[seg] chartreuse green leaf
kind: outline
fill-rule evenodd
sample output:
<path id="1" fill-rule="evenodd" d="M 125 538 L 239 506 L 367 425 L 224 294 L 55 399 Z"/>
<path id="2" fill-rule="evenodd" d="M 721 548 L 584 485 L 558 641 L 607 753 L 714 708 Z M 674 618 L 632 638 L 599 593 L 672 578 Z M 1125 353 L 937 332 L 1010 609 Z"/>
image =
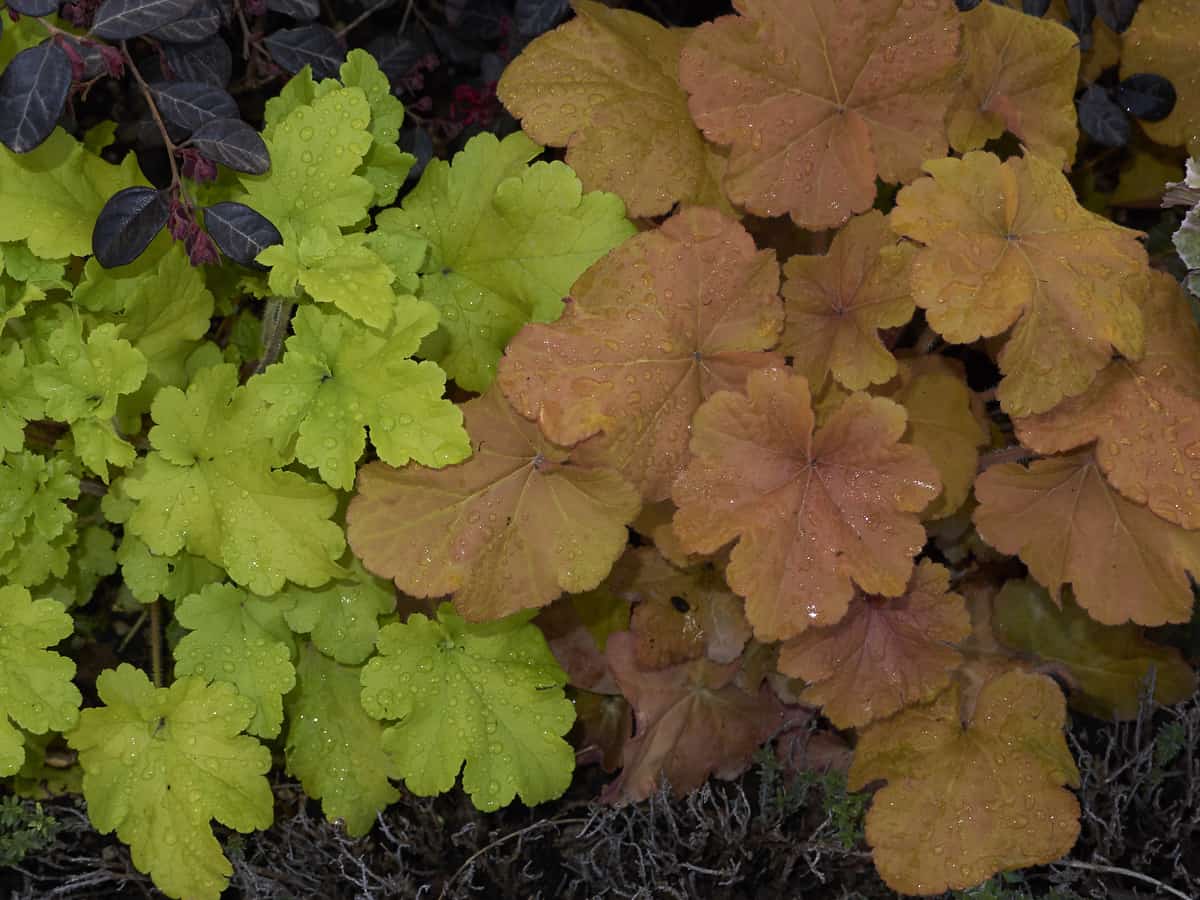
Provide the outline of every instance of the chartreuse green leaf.
<path id="1" fill-rule="evenodd" d="M 331 303 L 344 312 L 376 328 L 383 328 L 388 324 L 396 299 L 391 288 L 396 276 L 385 260 L 367 246 L 368 236 L 364 234 L 342 235 L 335 227 L 312 227 L 297 239 L 269 247 L 259 254 L 258 262 L 271 268 L 267 281 L 272 292 L 283 297 L 295 297 L 300 287 L 315 300 Z"/>
<path id="2" fill-rule="evenodd" d="M 113 431 L 111 421 L 116 412 L 119 397 L 137 390 L 147 374 L 146 358 L 128 342 L 118 336 L 119 326 L 105 323 L 91 329 L 84 341 L 82 319 L 77 312 L 60 306 L 64 313 L 57 316 L 57 327 L 48 334 L 41 349 L 45 360 L 32 367 L 34 387 L 44 400 L 46 417 L 71 424 L 77 452 L 85 465 L 108 483 L 108 463 L 123 467 L 132 464 L 136 456 L 136 448 Z"/>
<path id="3" fill-rule="evenodd" d="M 33 452 L 8 452 L 0 464 L 0 577 L 12 583 L 33 586 L 39 584 L 51 575 L 61 576 L 66 574 L 69 556 L 67 549 L 76 539 L 75 516 L 63 501 L 76 498 L 79 491 L 79 480 L 71 471 L 70 460 L 61 457 L 48 460 Z"/>
<path id="4" fill-rule="evenodd" d="M 72 256 L 88 256 L 91 252 L 91 233 L 99 212 L 108 198 L 122 188 L 147 184 L 137 165 L 135 154 L 127 154 L 120 165 L 112 165 L 88 150 L 61 128 L 56 128 L 47 140 L 30 152 L 18 155 L 0 147 L 0 225 L 0 241 L 25 241 L 33 254 L 45 259 L 60 259 Z"/>
<path id="5" fill-rule="evenodd" d="M 133 597 L 140 603 L 150 603 L 162 596 L 175 601 L 199 591 L 206 585 L 221 582 L 224 578 L 224 570 L 204 559 L 185 552 L 164 556 L 154 554 L 144 542 L 132 534 L 126 533 L 117 552 L 117 560 L 121 565 L 123 581 Z"/>
<path id="6" fill-rule="evenodd" d="M 431 244 L 423 266 L 420 296 L 435 305 L 441 314 L 440 340 L 429 345 L 441 366 L 464 388 L 482 393 L 492 381 L 498 359 L 509 339 L 528 321 L 549 322 L 558 318 L 573 283 L 589 266 L 635 231 L 618 196 L 601 192 L 584 193 L 575 172 L 561 162 L 527 164 L 543 149 L 519 131 L 500 140 L 488 132 L 473 137 L 451 163 L 431 160 L 415 189 L 405 197 L 402 209 L 388 209 L 377 216 L 379 230 L 423 235 Z"/>
<path id="7" fill-rule="evenodd" d="M 288 339 L 283 360 L 250 381 L 250 389 L 267 400 L 285 441 L 297 432 L 296 457 L 334 487 L 349 491 L 353 485 L 358 461 L 364 449 L 366 427 L 381 459 L 398 468 L 413 460 L 433 468 L 462 461 L 470 455 L 470 445 L 459 408 L 444 397 L 445 375 L 435 363 L 411 360 L 423 337 L 437 327 L 437 314 L 431 305 L 411 299 L 396 307 L 392 323 L 382 334 L 339 314 L 327 314 L 311 306 L 300 309 L 293 320 L 294 335 Z"/>
<path id="8" fill-rule="evenodd" d="M 384 726 L 364 712 L 360 699 L 360 668 L 343 665 L 326 657 L 310 644 L 302 647 L 297 668 L 297 688 L 286 697 L 288 725 L 286 752 L 288 774 L 299 777 L 307 795 L 321 800 L 326 817 L 343 819 L 348 833 L 354 838 L 369 832 L 377 813 L 398 799 L 399 793 L 389 780 L 401 778 L 400 763 L 383 748 Z"/>
<path id="9" fill-rule="evenodd" d="M 241 733 L 254 717 L 254 703 L 229 684 L 192 677 L 179 678 L 168 688 L 155 688 L 141 671 L 123 663 L 117 669 L 103 671 L 95 681 L 103 707 L 82 710 L 78 726 L 66 736 L 84 771 L 83 789 L 91 822 L 101 834 L 116 830 L 118 837 L 130 846 L 135 867 L 150 874 L 159 888 L 170 897 L 197 900 L 217 900 L 233 871 L 211 829 L 212 818 L 241 833 L 268 827 L 273 820 L 273 796 L 265 774 L 271 766 L 270 751 L 255 739 Z"/>
<path id="10" fill-rule="evenodd" d="M 306 589 L 289 585 L 276 601 L 283 604 L 285 620 L 293 632 L 311 634 L 313 644 L 323 653 L 344 664 L 352 665 L 362 663 L 373 650 L 378 633 L 378 618 L 393 611 L 396 604 L 396 593 L 392 582 L 368 574 L 356 558 L 349 565 L 349 577 L 335 580 L 321 589 Z"/>
<path id="11" fill-rule="evenodd" d="M 75 672 L 75 662 L 47 649 L 73 633 L 73 622 L 60 602 L 49 599 L 33 599 L 24 587 L 16 585 L 0 586 L 0 776 L 12 775 L 20 769 L 25 758 L 23 737 L 13 724 L 37 734 L 70 729 L 76 724 L 81 695 L 72 682 Z"/>
<path id="12" fill-rule="evenodd" d="M 43 417 L 44 401 L 34 388 L 32 371 L 26 364 L 25 355 L 19 343 L 14 342 L 7 347 L 0 343 L 0 453 L 7 451 L 16 452 L 24 447 L 24 426 L 26 422 Z"/>
<path id="13" fill-rule="evenodd" d="M 286 246 L 314 229 L 350 227 L 363 219 L 375 193 L 371 183 L 355 173 L 373 142 L 368 127 L 372 115 L 365 95 L 360 88 L 342 88 L 313 99 L 310 103 L 294 107 L 266 136 L 272 168 L 264 175 L 244 175 L 240 179 L 247 193 L 244 202 L 268 218 L 281 232 Z"/>
<path id="14" fill-rule="evenodd" d="M 66 572 L 61 576 L 44 581 L 37 586 L 37 593 L 58 601 L 66 608 L 86 604 L 91 598 L 101 579 L 117 570 L 114 535 L 108 528 L 100 525 L 91 525 L 79 530 L 77 539 L 71 551 Z"/>
<path id="15" fill-rule="evenodd" d="M 481 624 L 466 624 L 448 603 L 442 603 L 434 621 L 419 613 L 382 629 L 377 643 L 380 655 L 370 660 L 362 671 L 362 704 L 372 718 L 398 721 L 384 732 L 384 748 L 395 757 L 408 789 L 422 797 L 450 790 L 462 768 L 463 786 L 479 810 L 492 811 L 511 802 L 516 794 L 528 806 L 558 797 L 569 786 L 574 766 L 574 751 L 562 737 L 574 722 L 574 708 L 563 692 L 566 678 L 528 612 Z"/>
<path id="16" fill-rule="evenodd" d="M 175 619 L 190 632 L 177 643 L 174 653 L 176 675 L 192 675 L 233 684 L 240 695 L 255 702 L 255 714 L 245 731 L 266 738 L 276 737 L 282 724 L 282 696 L 295 685 L 295 672 L 291 661 L 294 645 L 292 634 L 284 620 L 280 604 L 274 598 L 266 599 L 253 596 L 231 585 L 212 584 L 183 600 L 175 610 Z"/>
<path id="17" fill-rule="evenodd" d="M 153 553 L 170 557 L 183 549 L 225 568 L 232 580 L 260 595 L 276 594 L 288 580 L 315 588 L 342 571 L 335 563 L 346 546 L 341 528 L 330 520 L 338 503 L 335 493 L 292 472 L 278 471 L 290 460 L 271 446 L 270 438 L 278 427 L 238 384 L 237 367 L 223 364 L 198 371 L 186 393 L 172 386 L 160 390 L 150 411 L 156 423 L 148 435 L 153 449 L 124 479 L 124 491 L 138 504 L 127 520 L 126 531 L 142 539 Z"/>

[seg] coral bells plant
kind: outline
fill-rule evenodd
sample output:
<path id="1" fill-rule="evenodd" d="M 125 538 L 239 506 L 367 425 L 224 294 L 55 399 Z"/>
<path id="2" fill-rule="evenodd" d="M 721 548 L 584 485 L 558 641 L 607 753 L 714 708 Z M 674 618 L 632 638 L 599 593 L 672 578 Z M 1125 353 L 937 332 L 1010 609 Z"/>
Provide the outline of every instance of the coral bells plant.
<path id="1" fill-rule="evenodd" d="M 457 152 L 414 169 L 402 96 L 440 68 L 433 44 L 353 46 L 373 11 L 343 20 L 340 4 L 9 0 L 0 50 L 0 770 L 17 792 L 79 791 L 96 830 L 115 833 L 168 897 L 217 898 L 233 872 L 212 824 L 247 833 L 273 823 L 272 771 L 287 773 L 354 837 L 401 796 L 462 790 L 480 811 L 555 801 L 584 764 L 613 773 L 598 801 L 621 805 L 739 775 L 767 744 L 790 777 L 840 767 L 851 790 L 870 793 L 864 840 L 885 883 L 903 894 L 933 895 L 1069 856 L 1080 834 L 1079 773 L 1065 737 L 1070 716 L 1132 719 L 1147 677 L 1161 705 L 1193 694 L 1195 654 L 1168 628 L 1195 617 L 1192 576 L 1200 575 L 1200 333 L 1182 279 L 1196 280 L 1196 153 L 1200 151 L 1200 2 L 1185 0 L 1100 5 L 889 0 L 736 0 L 730 13 L 690 29 L 587 0 L 559 27 L 555 4 L 507 3 L 494 28 L 459 4 L 446 16 L 501 44 L 502 74 L 450 89 Z M 109 89 L 144 125 L 89 120 L 89 91 Z"/>

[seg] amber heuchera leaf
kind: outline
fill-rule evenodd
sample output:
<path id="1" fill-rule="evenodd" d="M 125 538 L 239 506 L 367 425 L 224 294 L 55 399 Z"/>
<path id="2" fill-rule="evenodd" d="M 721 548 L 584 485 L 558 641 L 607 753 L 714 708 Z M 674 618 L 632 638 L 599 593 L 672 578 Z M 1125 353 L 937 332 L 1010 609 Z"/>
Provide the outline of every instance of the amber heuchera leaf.
<path id="1" fill-rule="evenodd" d="M 980 505 L 973 516 L 980 537 L 1004 553 L 1019 555 L 1037 581 L 1047 587 L 1056 603 L 1061 602 L 1061 587 L 1069 582 L 1080 605 L 1098 622 L 1114 625 L 1129 621 L 1150 626 L 1189 620 L 1194 600 L 1186 572 L 1200 575 L 1200 532 L 1189 532 L 1157 516 L 1146 507 L 1127 500 L 1109 487 L 1090 452 L 1032 462 L 1028 469 L 1016 463 L 993 466 L 977 478 L 975 489 Z"/>
<path id="2" fill-rule="evenodd" d="M 829 374 L 852 391 L 887 381 L 897 373 L 896 360 L 878 337 L 878 330 L 905 324 L 915 309 L 909 286 L 911 260 L 917 249 L 910 243 L 901 244 L 882 213 L 873 211 L 851 219 L 836 235 L 825 256 L 793 256 L 785 263 L 783 291 L 786 323 L 779 349 L 792 358 L 795 369 L 806 376 L 815 390 L 820 388 Z"/>
<path id="3" fill-rule="evenodd" d="M 359 469 L 358 490 L 347 511 L 347 534 L 353 551 L 373 573 L 390 578 L 406 593 L 419 597 L 436 597 L 454 593 L 453 603 L 464 617 L 476 621 L 499 618 L 522 609 L 544 606 L 563 592 L 580 592 L 597 587 L 627 544 L 627 526 L 641 507 L 637 491 L 615 471 L 575 464 L 569 451 L 545 441 L 535 425 L 519 418 L 496 388 L 461 406 L 475 454 L 463 463 L 435 470 L 416 465 L 399 470 L 375 461 Z"/>
<path id="4" fill-rule="evenodd" d="M 1173 146 L 1186 145 L 1192 155 L 1200 155 L 1200 68 L 1197 64 L 1195 30 L 1200 18 L 1200 0 L 1145 0 L 1139 6 L 1131 26 L 1122 35 L 1121 79 L 1141 72 L 1160 75 L 1170 80 L 1175 89 L 1177 100 L 1172 112 L 1162 121 L 1140 123 L 1151 139 L 1158 143 Z"/>
<path id="5" fill-rule="evenodd" d="M 577 754 L 577 768 L 595 761 L 607 772 L 611 773 L 620 768 L 622 755 L 626 744 L 632 736 L 633 724 L 632 709 L 624 697 L 619 694 L 608 695 L 585 691 L 577 691 L 573 699 L 576 708 L 578 740 L 573 740 L 574 745 L 580 748 Z"/>
<path id="6" fill-rule="evenodd" d="M 1152 666 L 1156 670 L 1154 700 L 1161 705 L 1171 705 L 1188 699 L 1196 688 L 1196 675 L 1176 648 L 1157 644 L 1147 639 L 1140 627 L 1132 625 L 1108 626 L 1095 622 L 1075 603 L 1068 590 L 1059 609 L 1041 586 L 1028 579 L 1007 581 L 994 602 L 992 629 L 1005 644 L 1031 654 L 1040 660 L 1062 663 L 1074 685 L 1068 701 L 1072 707 L 1106 721 L 1135 718 L 1138 714 L 1140 689 Z"/>
<path id="7" fill-rule="evenodd" d="M 967 498 L 976 475 L 978 463 L 978 447 L 987 442 L 988 434 L 975 410 L 976 403 L 961 371 L 946 357 L 928 356 L 904 361 L 896 390 L 884 394 L 904 406 L 909 418 L 904 440 L 927 451 L 940 473 L 943 491 L 924 511 L 922 516 L 928 520 L 946 517 L 958 510 Z"/>
<path id="8" fill-rule="evenodd" d="M 778 671 L 809 683 L 800 696 L 802 702 L 821 706 L 825 714 L 837 728 L 856 728 L 894 713 L 903 707 L 928 700 L 946 687 L 962 656 L 949 645 L 966 639 L 972 626 L 962 597 L 949 591 L 949 572 L 943 567 L 924 559 L 914 572 L 906 593 L 897 598 L 855 596 L 844 619 L 829 628 L 810 629 L 781 646 Z"/>
<path id="9" fill-rule="evenodd" d="M 950 77 L 958 61 L 959 25 L 953 0 L 842 0 L 836 4 L 817 0 L 734 0 L 739 15 L 725 16 L 699 27 L 690 38 L 681 57 L 680 81 L 689 93 L 691 115 L 709 139 L 732 148 L 723 187 L 734 202 L 761 216 L 789 214 L 799 226 L 817 229 L 839 226 L 854 214 L 868 210 L 874 202 L 876 176 L 887 182 L 906 182 L 918 176 L 923 161 L 946 154 L 945 116 L 953 93 Z"/>
<path id="10" fill-rule="evenodd" d="M 686 96 L 678 81 L 679 56 L 689 31 L 661 25 L 638 13 L 610 8 L 592 0 L 573 0 L 575 19 L 536 39 L 503 71 L 496 93 L 511 113 L 522 121 L 522 129 L 540 143 L 567 147 L 566 160 L 589 190 L 606 190 L 620 195 L 632 216 L 647 217 L 666 214 L 677 201 L 714 205 L 722 203 L 718 182 L 725 161 L 708 146 L 689 116 Z"/>
<path id="11" fill-rule="evenodd" d="M 1121 37 L 1107 26 L 1098 15 L 1091 23 L 1092 44 L 1090 48 L 1082 53 L 1079 80 L 1081 85 L 1091 84 L 1096 81 L 1105 70 L 1114 66 L 1121 60 Z M 1041 18 L 1061 24 L 1068 27 L 1073 17 L 1066 0 L 1050 0 L 1049 8 Z M 1008 7 L 1015 10 L 1022 10 L 1027 0 L 1007 0 Z M 1118 6 L 1125 4 L 1127 0 L 1119 0 Z"/>
<path id="12" fill-rule="evenodd" d="M 534 621 L 541 631 L 557 661 L 567 674 L 569 683 L 574 687 L 595 693 L 616 694 L 619 690 L 610 672 L 604 651 L 607 638 L 612 632 L 629 630 L 630 604 L 602 585 L 595 590 L 561 597 L 540 612 Z"/>
<path id="13" fill-rule="evenodd" d="M 928 705 L 908 709 L 861 732 L 847 784 L 854 791 L 879 778 L 890 782 L 875 795 L 866 819 L 866 836 L 879 872 L 890 887 L 900 893 L 928 895 L 975 886 L 1001 871 L 1048 863 L 1067 854 L 1079 835 L 1079 803 L 1062 785 L 1079 786 L 1079 774 L 1064 739 L 1065 703 L 1059 688 L 1047 677 L 1012 671 L 984 685 L 970 722 L 965 727 L 959 718 L 959 690 L 953 686 Z"/>
<path id="14" fill-rule="evenodd" d="M 600 801 L 622 805 L 644 799 L 655 791 L 663 775 L 669 780 L 673 793 L 679 797 L 701 786 L 710 775 L 729 780 L 744 772 L 755 750 L 787 722 L 787 710 L 765 683 L 749 692 L 734 682 L 741 660 L 724 665 L 702 660 L 658 670 L 639 669 L 632 634 L 615 633 L 608 642 L 607 653 L 612 669 L 636 716 L 635 736 L 624 745 L 621 774 L 604 788 Z"/>
<path id="15" fill-rule="evenodd" d="M 792 638 L 810 626 L 834 625 L 845 614 L 856 582 L 865 592 L 895 596 L 905 592 L 913 567 L 912 558 L 925 543 L 925 533 L 916 515 L 941 490 L 937 471 L 924 451 L 899 442 L 907 424 L 903 408 L 888 399 L 852 394 L 814 434 L 814 418 L 807 379 L 780 368 L 751 373 L 745 393 L 719 392 L 702 405 L 694 418 L 691 461 L 672 489 L 678 508 L 673 527 L 685 550 L 710 553 L 738 537 L 725 574 L 730 587 L 746 599 L 746 613 L 760 642 Z"/>
<path id="16" fill-rule="evenodd" d="M 579 458 L 616 468 L 637 485 L 649 502 L 668 498 L 671 484 L 685 464 L 691 418 L 702 400 L 720 390 L 739 390 L 750 370 L 783 365 L 782 355 L 765 352 L 776 343 L 783 324 L 783 308 L 778 296 L 778 267 L 771 251 L 756 251 L 753 240 L 738 223 L 713 210 L 691 207 L 668 220 L 659 229 L 634 236 L 589 269 L 573 286 L 573 299 L 557 323 L 527 325 L 509 345 L 497 372 L 499 385 L 519 413 L 536 420 L 550 440 L 569 446 L 602 431 L 606 435 L 580 450 Z"/>
<path id="17" fill-rule="evenodd" d="M 1187 529 L 1200 528 L 1200 332 L 1192 316 L 1187 296 L 1173 276 L 1155 271 L 1143 310 L 1146 349 L 1141 361 L 1118 359 L 1108 365 L 1085 392 L 1040 415 L 1014 420 L 1017 434 L 1024 445 L 1042 454 L 1058 453 L 1096 441 L 1096 458 L 1109 483 L 1132 501 L 1147 504 L 1154 513 Z"/>
<path id="18" fill-rule="evenodd" d="M 1074 99 L 1080 63 L 1079 37 L 1055 20 L 1039 18 L 989 2 L 980 4 L 964 15 L 963 54 L 966 64 L 960 90 L 949 112 L 948 129 L 951 146 L 960 153 L 982 148 L 987 141 L 1000 137 L 1006 130 L 1016 135 L 1031 152 L 1049 159 L 1059 159 L 1068 166 L 1074 159 L 1078 137 Z"/>
<path id="19" fill-rule="evenodd" d="M 719 570 L 711 562 L 681 570 L 670 563 L 654 548 L 642 547 L 629 550 L 616 565 L 607 583 L 610 589 L 635 604 L 629 629 L 635 635 L 637 664 L 643 668 L 661 668 L 705 656 L 714 662 L 727 663 L 739 657 L 752 632 L 743 612 L 743 602 L 727 587 Z"/>
<path id="20" fill-rule="evenodd" d="M 966 344 L 1013 328 L 997 360 L 1005 376 L 997 389 L 1002 408 L 1012 416 L 1045 412 L 1066 397 L 1082 393 L 1116 350 L 1128 358 L 1139 358 L 1144 350 L 1140 307 L 1147 288 L 1148 260 L 1135 232 L 1085 210 L 1076 201 L 1073 189 L 1056 165 L 1036 157 L 1012 158 L 1002 162 L 991 153 L 973 152 L 962 157 L 933 160 L 924 165 L 930 176 L 901 189 L 890 223 L 897 232 L 925 244 L 913 262 L 912 283 L 916 303 L 925 309 L 929 324 L 949 341 Z"/>

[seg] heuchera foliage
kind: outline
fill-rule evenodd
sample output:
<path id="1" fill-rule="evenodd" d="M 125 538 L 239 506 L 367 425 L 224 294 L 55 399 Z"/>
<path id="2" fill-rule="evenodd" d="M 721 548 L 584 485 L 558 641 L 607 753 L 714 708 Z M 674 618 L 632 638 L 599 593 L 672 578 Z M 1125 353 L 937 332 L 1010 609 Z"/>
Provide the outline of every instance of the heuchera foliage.
<path id="1" fill-rule="evenodd" d="M 733 13 L 687 30 L 589 0 L 553 31 L 563 4 L 517 3 L 510 22 L 451 21 L 503 46 L 485 64 L 466 42 L 436 46 L 494 76 L 456 92 L 456 127 L 406 121 L 405 104 L 439 60 L 416 36 L 349 50 L 318 3 L 137 0 L 67 3 L 9 0 L 0 47 L 0 775 L 36 791 L 48 740 L 73 764 L 94 826 L 130 844 L 135 864 L 172 898 L 217 898 L 232 872 L 211 823 L 245 832 L 270 826 L 272 757 L 356 837 L 400 794 L 463 790 L 480 810 L 551 801 L 568 788 L 577 760 L 615 773 L 599 800 L 637 803 L 666 779 L 677 793 L 742 773 L 762 744 L 819 730 L 806 765 L 847 765 L 851 789 L 875 789 L 865 834 L 881 876 L 898 892 L 932 895 L 1068 855 L 1079 833 L 1078 773 L 1063 734 L 1069 713 L 1130 718 L 1151 669 L 1159 703 L 1182 700 L 1197 684 L 1187 657 L 1150 628 L 1189 621 L 1200 567 L 1200 333 L 1181 278 L 1198 294 L 1200 182 L 1193 154 L 1200 150 L 1198 0 L 1086 5 L 894 0 L 735 0 Z M 138 159 L 109 122 L 79 131 L 72 109 L 100 77 L 118 80 L 143 107 L 159 149 Z M 100 622 L 135 630 L 81 698 L 66 637 Z M 238 94 L 267 93 L 261 116 L 244 122 Z M 240 28 L 245 59 L 234 91 L 229 40 Z M 1149 238 L 1159 202 L 1187 209 Z M 429 159 L 431 132 L 450 158 Z M 266 33 L 267 11 L 292 23 Z"/>

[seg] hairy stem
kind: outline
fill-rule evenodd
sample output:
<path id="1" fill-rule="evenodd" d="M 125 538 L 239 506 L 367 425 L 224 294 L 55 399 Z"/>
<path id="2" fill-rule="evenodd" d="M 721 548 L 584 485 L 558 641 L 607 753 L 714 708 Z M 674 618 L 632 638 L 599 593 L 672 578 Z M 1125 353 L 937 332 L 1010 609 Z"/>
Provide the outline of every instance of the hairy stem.
<path id="1" fill-rule="evenodd" d="M 272 296 L 267 302 L 263 317 L 261 337 L 263 348 L 262 355 L 255 368 L 255 374 L 259 374 L 279 358 L 290 322 L 290 318 L 296 304 L 292 301 Z"/>

